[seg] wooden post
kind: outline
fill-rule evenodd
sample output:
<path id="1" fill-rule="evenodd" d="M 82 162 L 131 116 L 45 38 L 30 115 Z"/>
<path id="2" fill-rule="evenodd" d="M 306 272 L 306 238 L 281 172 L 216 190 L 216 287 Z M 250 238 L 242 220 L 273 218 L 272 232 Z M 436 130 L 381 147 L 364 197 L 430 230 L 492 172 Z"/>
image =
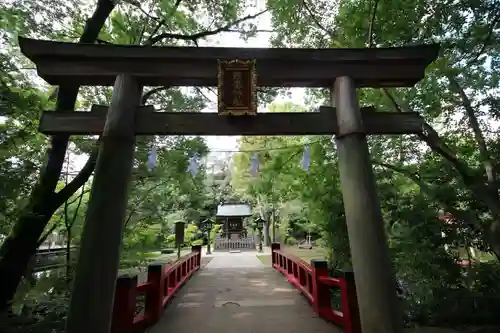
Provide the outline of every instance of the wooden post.
<path id="1" fill-rule="evenodd" d="M 341 289 L 341 309 L 343 313 L 344 325 L 344 333 L 362 333 L 360 324 L 359 313 L 354 276 L 352 269 L 341 269 L 336 271 L 338 272 L 340 278 L 344 280 L 344 285 Z"/>
<path id="2" fill-rule="evenodd" d="M 278 264 L 278 255 L 274 253 L 275 250 L 280 251 L 280 243 L 272 243 L 271 245 L 272 261 L 272 265 L 277 264 Z"/>
<path id="3" fill-rule="evenodd" d="M 333 102 L 337 109 L 337 120 L 339 128 L 336 140 L 340 177 L 350 245 L 362 330 L 367 333 L 398 333 L 402 331 L 402 315 L 397 305 L 396 285 L 389 254 L 380 205 L 376 189 L 376 185 L 360 111 L 357 99 L 354 81 L 348 77 L 338 77 L 335 82 Z"/>
<path id="4" fill-rule="evenodd" d="M 202 245 L 193 245 L 191 248 L 191 252 L 197 253 L 195 266 L 199 269 L 201 265 L 201 257 Z"/>
<path id="5" fill-rule="evenodd" d="M 328 276 L 328 268 L 327 261 L 319 259 L 311 259 L 312 277 L 312 290 L 313 303 L 312 305 L 314 310 L 319 317 L 323 313 L 328 313 L 331 309 L 331 294 L 328 286 L 321 284 L 319 279 L 323 276 L 326 277 Z"/>
<path id="6" fill-rule="evenodd" d="M 147 315 L 151 316 L 151 321 L 154 322 L 158 321 L 163 313 L 163 305 L 164 291 L 163 264 L 159 263 L 155 263 L 148 266 L 148 276 L 147 280 L 150 286 L 146 294 L 145 311 Z"/>
<path id="7" fill-rule="evenodd" d="M 111 333 L 133 333 L 133 325 L 136 307 L 136 297 L 137 275 L 124 275 L 117 278 L 113 312 Z"/>
<path id="8" fill-rule="evenodd" d="M 116 78 L 111 104 L 109 109 L 101 142 L 83 231 L 77 270 L 72 292 L 66 332 L 71 333 L 109 333 L 119 259 L 119 251 L 123 233 L 125 213 L 135 145 L 134 128 L 135 112 L 139 104 L 141 90 L 134 78 L 127 75 L 121 75 Z"/>

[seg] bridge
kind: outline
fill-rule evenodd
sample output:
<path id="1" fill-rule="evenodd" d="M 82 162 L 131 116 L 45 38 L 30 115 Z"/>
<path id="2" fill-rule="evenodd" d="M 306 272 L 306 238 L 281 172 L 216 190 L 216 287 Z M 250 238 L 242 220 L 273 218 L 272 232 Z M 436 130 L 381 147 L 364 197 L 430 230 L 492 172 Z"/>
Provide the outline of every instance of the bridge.
<path id="1" fill-rule="evenodd" d="M 272 244 L 271 265 L 266 266 L 257 257 L 257 252 L 227 253 L 216 253 L 211 256 L 202 256 L 201 246 L 193 246 L 191 253 L 172 264 L 151 264 L 148 268 L 147 282 L 137 283 L 137 276 L 131 275 L 120 276 L 117 281 L 111 333 L 133 333 L 147 330 L 151 333 L 174 332 L 180 333 L 205 332 L 257 332 L 261 333 L 282 332 L 333 332 L 360 333 L 360 327 L 353 273 L 347 270 L 334 277 L 330 276 L 325 261 L 317 260 L 307 263 L 296 257 L 280 250 L 279 244 Z"/>
<path id="2" fill-rule="evenodd" d="M 64 246 L 58 246 L 53 248 L 40 247 L 36 252 L 31 261 L 30 266 L 34 272 L 38 272 L 65 267 L 66 265 L 66 259 L 68 251 L 68 248 Z M 71 246 L 69 250 L 71 254 L 76 253 L 79 247 Z"/>

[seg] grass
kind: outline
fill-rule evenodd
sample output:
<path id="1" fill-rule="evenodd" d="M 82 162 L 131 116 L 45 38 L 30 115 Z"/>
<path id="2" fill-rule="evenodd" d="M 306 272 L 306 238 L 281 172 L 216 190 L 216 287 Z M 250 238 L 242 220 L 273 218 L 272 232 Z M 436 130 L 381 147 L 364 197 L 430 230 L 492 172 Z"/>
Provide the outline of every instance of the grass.
<path id="1" fill-rule="evenodd" d="M 271 255 L 257 255 L 257 258 L 266 266 L 270 266 L 271 264 Z"/>
<path id="2" fill-rule="evenodd" d="M 167 264 L 177 261 L 177 252 L 169 254 L 163 254 L 159 251 L 150 252 L 144 253 L 140 256 L 134 256 L 126 260 L 133 263 L 137 263 L 139 259 L 143 259 L 148 263 L 157 262 Z M 119 269 L 118 275 L 122 275 L 126 274 L 131 275 L 138 275 L 138 282 L 141 283 L 146 281 L 147 277 L 147 265 L 139 267 L 137 266 L 132 267 Z M 185 248 L 187 249 L 181 249 L 181 257 L 189 254 L 192 250 Z"/>
<path id="3" fill-rule="evenodd" d="M 304 261 L 310 264 L 311 259 L 326 259 L 327 253 L 325 249 L 319 247 L 315 247 L 312 249 L 300 249 L 296 246 L 284 246 L 284 252 L 292 254 L 298 257 Z M 257 255 L 258 259 L 265 265 L 271 265 L 271 257 L 270 253 L 265 255 Z"/>

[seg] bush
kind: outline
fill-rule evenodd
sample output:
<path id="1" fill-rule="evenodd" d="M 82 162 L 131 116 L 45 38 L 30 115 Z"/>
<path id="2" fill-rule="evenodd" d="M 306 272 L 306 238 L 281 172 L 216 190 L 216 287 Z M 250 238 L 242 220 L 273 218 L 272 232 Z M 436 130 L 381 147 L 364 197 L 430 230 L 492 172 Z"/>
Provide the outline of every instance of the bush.
<path id="1" fill-rule="evenodd" d="M 327 245 L 324 239 L 323 238 L 319 238 L 314 242 L 316 242 L 316 246 L 319 247 L 323 248 L 327 247 Z"/>
<path id="2" fill-rule="evenodd" d="M 297 240 L 295 238 L 290 236 L 291 237 L 288 237 L 285 241 L 286 245 L 288 245 L 293 246 L 297 244 Z"/>
<path id="3" fill-rule="evenodd" d="M 405 309 L 406 321 L 408 325 L 416 324 L 421 325 L 450 327 L 469 326 L 496 325 L 500 324 L 500 319 L 497 315 L 500 311 L 500 266 L 498 262 L 473 265 L 470 270 L 466 268 L 462 268 L 455 263 L 457 258 L 446 253 L 443 248 L 436 248 L 429 244 L 424 245 L 421 241 L 419 245 L 419 255 L 415 256 L 408 250 L 394 249 L 396 267 L 398 267 L 398 276 L 400 284 L 400 295 Z"/>
<path id="4" fill-rule="evenodd" d="M 174 244 L 175 242 L 175 234 L 171 234 L 167 236 L 166 241 L 167 244 Z"/>
<path id="5" fill-rule="evenodd" d="M 191 243 L 191 245 L 203 245 L 203 239 L 195 239 L 197 240 L 193 240 Z"/>
<path id="6" fill-rule="evenodd" d="M 64 332 L 66 319 L 69 303 L 69 291 L 67 282 L 64 276 L 58 276 L 53 274 L 39 278 L 36 285 L 22 295 L 16 294 L 17 299 L 13 307 L 14 313 L 6 313 L 0 314 L 1 333 L 53 333 Z"/>

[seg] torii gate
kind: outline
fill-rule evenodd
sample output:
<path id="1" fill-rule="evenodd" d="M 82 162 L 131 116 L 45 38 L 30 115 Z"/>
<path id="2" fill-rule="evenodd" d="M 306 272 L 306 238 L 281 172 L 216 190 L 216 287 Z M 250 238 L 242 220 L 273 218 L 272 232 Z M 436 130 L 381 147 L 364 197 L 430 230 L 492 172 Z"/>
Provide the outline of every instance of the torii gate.
<path id="1" fill-rule="evenodd" d="M 115 85 L 110 107 L 93 107 L 91 112 L 44 113 L 38 130 L 47 134 L 103 134 L 84 229 L 76 277 L 74 282 L 67 328 L 70 333 L 109 333 L 128 187 L 133 161 L 135 135 L 335 135 L 341 181 L 362 329 L 364 333 L 401 333 L 401 315 L 397 301 L 394 275 L 391 266 L 378 196 L 367 144 L 366 135 L 420 133 L 424 121 L 418 114 L 378 112 L 370 108 L 360 109 L 356 95 L 356 87 L 411 87 L 423 77 L 425 69 L 438 56 L 439 44 L 394 48 L 350 49 L 282 49 L 183 47 L 150 47 L 61 43 L 21 38 L 19 42 L 23 53 L 37 65 L 38 74 L 50 84 Z M 141 86 L 219 86 L 219 114 L 154 112 L 154 107 L 140 107 Z M 256 114 L 255 93 L 256 85 L 274 87 L 326 87 L 332 89 L 332 107 L 321 107 L 319 112 Z"/>

